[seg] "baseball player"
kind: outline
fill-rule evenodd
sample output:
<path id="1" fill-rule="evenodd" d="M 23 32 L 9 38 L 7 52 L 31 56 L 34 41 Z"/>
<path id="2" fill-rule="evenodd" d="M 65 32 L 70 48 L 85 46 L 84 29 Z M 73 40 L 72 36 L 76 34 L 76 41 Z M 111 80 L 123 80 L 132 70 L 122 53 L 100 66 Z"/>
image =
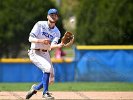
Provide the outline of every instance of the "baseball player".
<path id="1" fill-rule="evenodd" d="M 31 46 L 29 51 L 28 54 L 31 61 L 39 68 L 40 68 L 43 73 L 42 80 L 37 86 L 36 84 L 32 85 L 32 86 L 30 90 L 26 96 L 26 99 L 28 99 L 33 95 L 37 93 L 37 90 L 40 90 L 41 88 L 45 89 L 43 91 L 43 98 L 48 98 L 52 99 L 53 98 L 48 91 L 49 82 L 53 82 L 54 80 L 54 71 L 52 63 L 50 57 L 49 52 L 50 50 L 55 48 L 59 48 L 63 47 L 63 45 L 62 43 L 58 43 L 58 39 L 59 40 L 61 35 L 59 30 L 55 25 L 58 20 L 58 13 L 57 9 L 53 9 L 55 8 L 48 10 L 47 19 L 49 20 L 45 21 L 38 21 L 34 26 L 30 33 L 29 38 L 29 42 L 31 42 Z"/>

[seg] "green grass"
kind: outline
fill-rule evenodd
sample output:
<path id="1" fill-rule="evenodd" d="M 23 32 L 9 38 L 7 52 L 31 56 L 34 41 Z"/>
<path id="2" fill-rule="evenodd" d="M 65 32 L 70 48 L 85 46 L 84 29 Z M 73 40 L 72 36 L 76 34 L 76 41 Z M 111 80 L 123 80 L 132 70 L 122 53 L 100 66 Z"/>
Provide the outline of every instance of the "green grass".
<path id="1" fill-rule="evenodd" d="M 133 83 L 127 83 L 111 82 L 113 83 L 109 82 L 75 82 L 71 83 L 56 83 L 52 85 L 50 85 L 49 90 L 52 91 L 133 91 Z M 25 91 L 29 90 L 32 84 L 35 84 L 33 83 L 0 83 L 0 91 Z"/>

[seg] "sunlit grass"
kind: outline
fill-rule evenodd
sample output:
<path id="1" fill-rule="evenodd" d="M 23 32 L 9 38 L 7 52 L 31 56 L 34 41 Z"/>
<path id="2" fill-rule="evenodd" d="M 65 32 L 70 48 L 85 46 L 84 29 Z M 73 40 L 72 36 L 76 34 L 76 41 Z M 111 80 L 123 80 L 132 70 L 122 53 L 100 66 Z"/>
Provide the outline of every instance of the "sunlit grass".
<path id="1" fill-rule="evenodd" d="M 133 83 L 127 83 L 111 82 L 71 82 L 73 83 L 67 82 L 69 83 L 65 82 L 67 83 L 56 83 L 52 85 L 50 85 L 49 90 L 52 91 L 133 91 Z M 0 83 L 0 91 L 25 91 L 29 90 L 32 84 L 35 84 L 33 83 Z"/>

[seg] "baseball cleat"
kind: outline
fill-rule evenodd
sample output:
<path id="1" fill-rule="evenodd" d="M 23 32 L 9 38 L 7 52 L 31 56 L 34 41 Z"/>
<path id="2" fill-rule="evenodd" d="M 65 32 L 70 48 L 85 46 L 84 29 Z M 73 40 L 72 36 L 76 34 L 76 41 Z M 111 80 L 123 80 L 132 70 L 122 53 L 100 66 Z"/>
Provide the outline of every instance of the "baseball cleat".
<path id="1" fill-rule="evenodd" d="M 33 88 L 37 85 L 35 84 L 33 85 L 32 86 L 30 90 L 26 96 L 26 99 L 28 99 L 32 97 L 32 95 L 36 94 L 37 92 L 38 91 Z"/>
<path id="2" fill-rule="evenodd" d="M 54 96 L 53 98 L 49 92 L 45 92 L 47 93 L 43 94 L 42 98 L 46 99 L 47 100 L 54 100 Z"/>

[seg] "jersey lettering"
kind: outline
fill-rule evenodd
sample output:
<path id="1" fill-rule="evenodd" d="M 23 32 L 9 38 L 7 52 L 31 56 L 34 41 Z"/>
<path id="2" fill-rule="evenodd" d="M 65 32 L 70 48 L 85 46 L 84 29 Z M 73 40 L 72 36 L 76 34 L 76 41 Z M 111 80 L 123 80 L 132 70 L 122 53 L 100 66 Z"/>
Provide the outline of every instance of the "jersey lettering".
<path id="1" fill-rule="evenodd" d="M 45 35 L 46 37 L 51 39 L 52 41 L 54 37 L 51 35 L 45 32 L 42 32 L 42 35 Z"/>

